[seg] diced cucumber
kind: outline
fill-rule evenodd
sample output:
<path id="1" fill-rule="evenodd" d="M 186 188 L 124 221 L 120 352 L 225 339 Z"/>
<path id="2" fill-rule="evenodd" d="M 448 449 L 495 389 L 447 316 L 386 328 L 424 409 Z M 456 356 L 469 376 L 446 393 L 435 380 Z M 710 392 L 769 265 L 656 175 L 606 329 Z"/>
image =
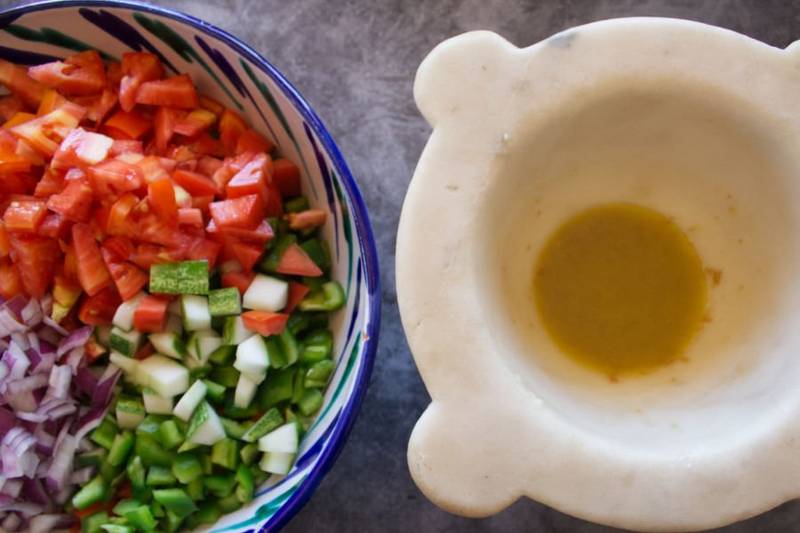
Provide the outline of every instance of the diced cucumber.
<path id="1" fill-rule="evenodd" d="M 225 318 L 223 329 L 223 340 L 226 345 L 238 345 L 255 333 L 245 327 L 241 316 L 230 316 Z"/>
<path id="2" fill-rule="evenodd" d="M 211 316 L 209 312 L 207 297 L 203 296 L 188 294 L 181 295 L 181 303 L 184 326 L 187 331 L 207 330 L 211 328 Z"/>
<path id="3" fill-rule="evenodd" d="M 209 362 L 222 366 L 227 366 L 231 365 L 235 357 L 236 347 L 231 345 L 223 344 L 213 351 L 209 357 Z"/>
<path id="4" fill-rule="evenodd" d="M 134 383 L 138 383 L 139 379 L 139 375 L 138 370 L 140 361 L 129 357 L 117 352 L 112 351 L 109 356 L 110 362 L 120 368 Z"/>
<path id="5" fill-rule="evenodd" d="M 186 346 L 179 333 L 171 332 L 149 334 L 149 340 L 158 353 L 180 360 L 186 355 Z"/>
<path id="6" fill-rule="evenodd" d="M 217 402 L 223 401 L 225 397 L 225 387 L 213 381 L 207 380 L 203 380 L 207 388 L 206 394 L 212 401 Z"/>
<path id="7" fill-rule="evenodd" d="M 258 467 L 265 472 L 281 475 L 286 475 L 290 471 L 295 459 L 295 454 L 289 453 L 274 452 L 264 453 Z"/>
<path id="8" fill-rule="evenodd" d="M 167 415 L 172 414 L 173 406 L 173 399 L 170 397 L 162 397 L 152 389 L 145 387 L 142 391 L 142 395 L 144 403 L 144 408 L 147 413 Z"/>
<path id="9" fill-rule="evenodd" d="M 139 362 L 139 368 L 138 372 L 144 385 L 152 388 L 155 392 L 163 397 L 173 397 L 186 391 L 189 387 L 189 371 L 183 366 L 173 360 L 157 354 Z"/>
<path id="10" fill-rule="evenodd" d="M 143 403 L 139 399 L 125 396 L 120 396 L 117 401 L 116 408 L 116 415 L 118 426 L 123 429 L 135 429 L 145 417 L 145 409 Z"/>
<path id="11" fill-rule="evenodd" d="M 257 375 L 265 375 L 269 364 L 267 349 L 264 339 L 257 333 L 238 345 L 236 352 L 236 360 L 233 366 L 239 371 Z"/>
<path id="12" fill-rule="evenodd" d="M 205 400 L 197 408 L 191 418 L 187 432 L 187 440 L 195 444 L 210 446 L 222 439 L 225 438 L 225 432 L 221 422 L 217 414 L 214 410 Z"/>
<path id="13" fill-rule="evenodd" d="M 208 330 L 196 331 L 190 337 L 188 343 L 189 352 L 203 365 L 208 361 L 210 355 L 218 348 L 222 345 L 223 341 L 221 337 L 213 330 L 207 329 Z"/>
<path id="14" fill-rule="evenodd" d="M 178 263 L 171 263 L 155 264 L 150 267 L 150 276 L 149 289 L 151 293 L 204 295 L 208 293 L 209 287 L 208 262 L 204 260 L 198 261 L 186 261 Z"/>
<path id="15" fill-rule="evenodd" d="M 252 443 L 283 425 L 284 421 L 283 417 L 277 408 L 272 408 L 259 418 L 241 437 L 243 441 Z"/>
<path id="16" fill-rule="evenodd" d="M 267 452 L 289 453 L 293 454 L 297 453 L 299 441 L 297 426 L 294 422 L 290 422 L 283 425 L 261 437 L 258 441 L 260 451 Z"/>
<path id="17" fill-rule="evenodd" d="M 204 399 L 207 391 L 207 387 L 203 381 L 197 380 L 192 385 L 184 394 L 175 406 L 173 412 L 176 417 L 185 421 L 189 421 L 193 413 L 197 407 Z"/>
<path id="18" fill-rule="evenodd" d="M 259 382 L 252 380 L 249 374 L 243 372 L 239 377 L 234 396 L 234 406 L 243 409 L 249 407 L 255 395 Z"/>
<path id="19" fill-rule="evenodd" d="M 134 313 L 141 300 L 145 296 L 145 292 L 141 292 L 127 300 L 118 306 L 112 320 L 112 324 L 124 331 L 129 331 L 133 329 L 133 319 Z"/>
<path id="20" fill-rule="evenodd" d="M 239 290 L 234 287 L 229 287 L 210 291 L 208 296 L 210 313 L 212 317 L 219 316 L 228 316 L 241 314 L 241 300 Z"/>
<path id="21" fill-rule="evenodd" d="M 244 295 L 242 304 L 244 308 L 256 310 L 276 312 L 282 310 L 286 305 L 288 297 L 288 283 L 282 280 L 269 276 L 258 274 L 253 280 Z"/>
<path id="22" fill-rule="evenodd" d="M 114 327 L 111 331 L 109 340 L 110 348 L 111 349 L 129 357 L 133 357 L 140 345 L 142 334 L 135 330 L 125 331 L 118 327 Z"/>

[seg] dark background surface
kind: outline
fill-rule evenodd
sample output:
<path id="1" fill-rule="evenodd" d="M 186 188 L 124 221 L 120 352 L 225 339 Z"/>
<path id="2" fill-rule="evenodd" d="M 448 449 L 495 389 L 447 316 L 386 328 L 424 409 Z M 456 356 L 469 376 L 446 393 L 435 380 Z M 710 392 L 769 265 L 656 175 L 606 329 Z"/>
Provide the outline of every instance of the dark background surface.
<path id="1" fill-rule="evenodd" d="M 429 401 L 408 349 L 399 320 L 394 277 L 394 248 L 397 222 L 406 187 L 429 133 L 412 100 L 412 83 L 417 66 L 429 50 L 443 39 L 468 30 L 485 29 L 497 32 L 518 46 L 527 46 L 568 27 L 607 18 L 626 16 L 663 16 L 693 19 L 729 28 L 783 48 L 800 35 L 800 1 L 720 0 L 623 0 L 401 1 L 339 0 L 162 0 L 154 3 L 188 12 L 236 35 L 268 58 L 303 94 L 324 120 L 343 152 L 365 196 L 378 241 L 383 283 L 383 322 L 378 357 L 368 395 L 345 449 L 311 500 L 285 529 L 287 533 L 311 532 L 334 533 L 355 532 L 418 533 L 449 532 L 567 532 L 596 533 L 614 530 L 580 521 L 528 500 L 520 501 L 502 513 L 484 520 L 464 519 L 447 514 L 428 502 L 411 481 L 406 464 L 406 445 L 414 423 Z M 766 531 L 778 533 L 800 531 L 800 505 L 794 501 L 753 519 L 717 531 L 728 533 Z M 2 7 L 21 3 L 0 0 Z"/>

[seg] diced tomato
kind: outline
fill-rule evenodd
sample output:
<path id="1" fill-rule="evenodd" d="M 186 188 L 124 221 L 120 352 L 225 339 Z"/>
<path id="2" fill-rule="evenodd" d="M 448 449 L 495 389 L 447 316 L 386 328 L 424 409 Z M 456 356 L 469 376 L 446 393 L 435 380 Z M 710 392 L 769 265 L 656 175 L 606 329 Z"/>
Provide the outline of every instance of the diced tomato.
<path id="1" fill-rule="evenodd" d="M 0 97 L 0 120 L 5 121 L 9 120 L 14 115 L 25 110 L 25 106 L 21 99 L 14 94 Z"/>
<path id="2" fill-rule="evenodd" d="M 113 139 L 104 135 L 88 131 L 81 128 L 77 128 L 69 132 L 55 153 L 51 162 L 51 167 L 58 169 L 84 165 L 91 165 L 99 163 L 105 159 L 113 143 Z"/>
<path id="3" fill-rule="evenodd" d="M 250 161 L 237 173 L 233 177 L 226 185 L 226 194 L 227 198 L 235 198 L 251 194 L 259 194 L 266 202 L 267 188 L 267 183 L 269 174 L 267 169 L 272 160 L 266 154 L 260 153 Z"/>
<path id="4" fill-rule="evenodd" d="M 248 229 L 231 227 L 227 228 L 219 228 L 213 219 L 208 222 L 206 227 L 206 231 L 211 237 L 223 242 L 230 239 L 243 242 L 263 245 L 273 238 L 274 233 L 268 221 L 263 219 L 255 229 Z"/>
<path id="5" fill-rule="evenodd" d="M 15 126 L 9 130 L 18 137 L 26 141 L 39 152 L 47 156 L 52 156 L 69 133 L 76 128 L 86 112 L 85 108 L 67 101 L 60 107 L 47 114 Z"/>
<path id="6" fill-rule="evenodd" d="M 217 117 L 213 112 L 199 108 L 192 111 L 178 121 L 175 125 L 174 132 L 187 137 L 194 137 L 207 130 L 216 123 Z"/>
<path id="7" fill-rule="evenodd" d="M 246 292 L 255 277 L 255 273 L 251 272 L 229 272 L 222 274 L 221 280 L 223 287 L 236 287 L 242 295 Z"/>
<path id="8" fill-rule="evenodd" d="M 218 227 L 223 228 L 231 227 L 248 229 L 257 227 L 264 217 L 264 204 L 261 196 L 254 194 L 212 203 L 209 206 L 210 213 Z"/>
<path id="9" fill-rule="evenodd" d="M 161 150 L 166 150 L 170 140 L 175 132 L 175 126 L 178 116 L 178 111 L 167 107 L 159 107 L 156 112 L 154 120 L 155 134 L 154 138 L 156 146 Z"/>
<path id="10" fill-rule="evenodd" d="M 178 169 L 173 172 L 172 177 L 174 181 L 193 196 L 211 196 L 218 194 L 219 190 L 214 182 L 202 174 Z"/>
<path id="11" fill-rule="evenodd" d="M 12 232 L 35 233 L 47 214 L 47 210 L 45 202 L 32 198 L 22 198 L 12 201 L 6 209 L 3 217 L 6 230 Z"/>
<path id="12" fill-rule="evenodd" d="M 269 154 L 274 147 L 273 143 L 252 129 L 249 128 L 242 132 L 237 141 L 235 151 L 238 154 L 248 152 L 256 152 Z"/>
<path id="13" fill-rule="evenodd" d="M 301 231 L 306 230 L 324 225 L 327 219 L 327 212 L 321 209 L 311 209 L 295 213 L 289 213 L 288 216 L 289 225 L 292 230 Z"/>
<path id="14" fill-rule="evenodd" d="M 272 176 L 273 182 L 278 188 L 281 194 L 284 198 L 297 196 L 302 193 L 301 189 L 300 174 L 299 168 L 292 162 L 286 159 L 276 159 L 273 163 L 273 174 Z"/>
<path id="15" fill-rule="evenodd" d="M 146 295 L 140 302 L 134 312 L 134 327 L 137 331 L 151 333 L 162 332 L 166 324 L 167 310 L 169 303 L 169 299 L 162 296 Z"/>
<path id="16" fill-rule="evenodd" d="M 205 96 L 199 96 L 199 104 L 201 108 L 206 109 L 212 112 L 216 115 L 220 115 L 224 110 L 224 106 L 215 100 L 209 97 Z"/>
<path id="17" fill-rule="evenodd" d="M 47 202 L 47 206 L 50 210 L 60 214 L 67 220 L 75 222 L 85 222 L 88 220 L 93 199 L 93 195 L 91 187 L 84 180 L 70 180 L 62 192 L 58 194 L 51 196 Z"/>
<path id="18" fill-rule="evenodd" d="M 0 59 L 0 83 L 10 90 L 13 94 L 21 99 L 27 105 L 32 108 L 38 107 L 42 99 L 47 88 L 41 83 L 35 80 L 29 76 L 26 68 L 18 66 L 5 60 Z"/>
<path id="19" fill-rule="evenodd" d="M 223 166 L 223 161 L 217 158 L 212 157 L 208 156 L 202 156 L 198 161 L 196 171 L 208 177 L 212 177 L 219 168 Z"/>
<path id="20" fill-rule="evenodd" d="M 287 323 L 289 316 L 288 314 L 263 311 L 247 311 L 241 314 L 245 328 L 264 336 L 277 335 L 283 333 Z"/>
<path id="21" fill-rule="evenodd" d="M 201 210 L 197 208 L 182 208 L 178 210 L 178 221 L 179 225 L 185 225 L 194 227 L 203 228 L 204 226 L 203 214 Z"/>
<path id="22" fill-rule="evenodd" d="M 264 249 L 262 245 L 242 243 L 235 242 L 230 246 L 233 254 L 242 266 L 245 271 L 252 271 L 255 265 L 258 261 L 263 253 Z"/>
<path id="23" fill-rule="evenodd" d="M 222 144 L 229 153 L 234 153 L 239 139 L 243 132 L 248 129 L 244 120 L 237 114 L 229 109 L 225 109 L 220 118 L 218 127 Z"/>
<path id="24" fill-rule="evenodd" d="M 117 61 L 109 61 L 107 67 L 106 71 L 107 87 L 116 93 L 119 89 L 119 85 L 123 76 L 122 67 L 121 63 Z"/>
<path id="25" fill-rule="evenodd" d="M 102 244 L 102 248 L 104 259 L 107 263 L 108 261 L 105 256 L 108 252 L 111 262 L 119 262 L 128 260 L 134 252 L 135 248 L 132 242 L 129 238 L 117 236 L 113 236 L 104 240 Z"/>
<path id="26" fill-rule="evenodd" d="M 117 289 L 123 301 L 129 299 L 139 293 L 145 286 L 148 282 L 148 275 L 146 274 L 136 266 L 127 261 L 127 257 L 121 260 L 118 257 L 119 250 L 113 250 L 106 246 L 105 241 L 100 251 L 104 261 L 109 271 Z"/>
<path id="27" fill-rule="evenodd" d="M 142 142 L 137 140 L 133 140 L 115 139 L 109 152 L 108 157 L 114 157 L 125 154 L 142 154 L 144 153 Z"/>
<path id="28" fill-rule="evenodd" d="M 142 52 L 130 52 L 124 54 L 121 67 L 121 72 L 125 75 L 120 81 L 119 96 L 121 108 L 125 111 L 131 111 L 136 103 L 136 96 L 140 85 L 144 82 L 160 79 L 164 74 L 164 69 L 158 57 L 153 54 Z"/>
<path id="29" fill-rule="evenodd" d="M 0 149 L 0 174 L 4 174 L 25 173 L 29 171 L 32 163 L 27 159 L 11 151 L 3 149 Z"/>
<path id="30" fill-rule="evenodd" d="M 56 240 L 33 235 L 25 235 L 9 233 L 11 249 L 10 255 L 16 267 L 25 291 L 29 296 L 39 298 L 46 293 L 51 281 L 60 251 Z"/>
<path id="31" fill-rule="evenodd" d="M 51 169 L 47 169 L 43 174 L 42 178 L 38 182 L 34 191 L 34 196 L 40 198 L 44 198 L 61 191 L 64 185 L 64 175 L 60 172 L 55 171 Z"/>
<path id="32" fill-rule="evenodd" d="M 12 173 L 10 174 L 0 174 L 0 199 L 7 200 L 7 198 L 2 198 L 2 195 L 27 195 L 34 191 L 36 186 L 36 179 L 34 175 L 30 173 Z"/>
<path id="33" fill-rule="evenodd" d="M 83 323 L 91 325 L 110 325 L 117 308 L 122 302 L 121 298 L 116 289 L 113 285 L 110 285 L 93 296 L 85 296 L 80 306 L 79 314 L 79 318 Z"/>
<path id="34" fill-rule="evenodd" d="M 99 93 L 106 87 L 105 67 L 97 51 L 88 50 L 69 57 L 64 61 L 56 61 L 40 65 L 29 67 L 28 72 L 29 76 L 49 87 L 56 89 L 64 95 L 90 95 Z"/>
<path id="35" fill-rule="evenodd" d="M 115 92 L 107 88 L 105 88 L 100 95 L 87 97 L 73 98 L 73 101 L 87 108 L 86 119 L 98 125 L 115 106 L 117 102 L 117 96 Z"/>
<path id="36" fill-rule="evenodd" d="M 0 220 L 0 258 L 4 258 L 8 256 L 10 251 L 10 243 L 8 235 L 5 229 L 5 226 L 2 220 Z"/>
<path id="37" fill-rule="evenodd" d="M 77 273 L 80 284 L 89 296 L 94 296 L 113 281 L 104 262 L 90 226 L 83 224 L 75 224 L 72 228 L 73 244 L 77 259 Z"/>
<path id="38" fill-rule="evenodd" d="M 282 274 L 310 277 L 317 277 L 322 275 L 322 271 L 298 244 L 291 244 L 284 252 L 275 271 Z"/>
<path id="39" fill-rule="evenodd" d="M 151 207 L 158 217 L 167 225 L 173 227 L 178 225 L 178 209 L 175 196 L 175 192 L 172 183 L 169 179 L 159 179 L 148 184 L 148 201 Z"/>
<path id="40" fill-rule="evenodd" d="M 122 193 L 140 189 L 144 185 L 143 174 L 139 166 L 123 162 L 119 159 L 115 159 L 105 161 L 88 169 L 88 173 L 92 187 L 97 195 L 108 196 L 115 192 Z"/>
<path id="41" fill-rule="evenodd" d="M 121 110 L 110 117 L 103 125 L 103 131 L 115 139 L 136 140 L 145 135 L 152 128 L 152 123 L 150 119 L 134 111 L 128 112 Z"/>
<path id="42" fill-rule="evenodd" d="M 192 151 L 199 156 L 203 155 L 207 155 L 220 158 L 229 155 L 229 152 L 226 150 L 221 141 L 213 137 L 207 133 L 202 133 L 194 139 L 192 141 L 189 145 Z"/>
<path id="43" fill-rule="evenodd" d="M 2 126 L 4 128 L 9 129 L 17 125 L 27 122 L 37 117 L 34 114 L 25 112 L 18 112 L 6 121 Z"/>
<path id="44" fill-rule="evenodd" d="M 191 260 L 200 260 L 204 259 L 208 261 L 209 269 L 213 268 L 216 264 L 221 247 L 220 243 L 207 239 L 200 238 L 192 241 L 192 243 L 188 246 L 185 254 L 185 258 Z"/>
<path id="45" fill-rule="evenodd" d="M 287 304 L 283 311 L 284 313 L 291 314 L 294 310 L 310 291 L 310 288 L 303 284 L 295 281 L 289 281 Z"/>
<path id="46" fill-rule="evenodd" d="M 147 156 L 140 160 L 136 165 L 141 171 L 144 178 L 145 183 L 149 183 L 156 180 L 169 177 L 168 170 L 165 170 L 165 165 L 162 158 L 150 155 L 152 156 Z"/>
<path id="47" fill-rule="evenodd" d="M 111 207 L 106 224 L 106 232 L 111 235 L 124 236 L 128 236 L 134 234 L 134 224 L 130 221 L 129 217 L 133 209 L 140 200 L 135 195 L 128 193 L 119 198 Z"/>
<path id="48" fill-rule="evenodd" d="M 184 109 L 192 109 L 198 106 L 198 97 L 190 77 L 186 73 L 166 79 L 150 81 L 142 83 L 139 87 L 136 94 L 136 103 L 150 105 L 166 106 Z"/>
<path id="49" fill-rule="evenodd" d="M 213 196 L 209 195 L 207 196 L 193 196 L 192 198 L 191 207 L 199 209 L 204 215 L 208 215 L 209 211 L 209 207 L 214 198 Z"/>
<path id="50" fill-rule="evenodd" d="M 37 109 L 37 115 L 41 116 L 51 112 L 62 105 L 67 100 L 59 92 L 53 89 L 47 89 L 44 93 L 41 101 Z"/>
<path id="51" fill-rule="evenodd" d="M 267 191 L 265 203 L 265 217 L 279 217 L 283 216 L 283 205 L 280 192 L 276 186 L 267 184 Z"/>
<path id="52" fill-rule="evenodd" d="M 85 346 L 85 356 L 90 365 L 94 362 L 107 352 L 106 348 L 100 344 L 93 338 L 90 337 Z"/>
<path id="53" fill-rule="evenodd" d="M 161 246 L 144 243 L 139 245 L 131 256 L 131 261 L 142 269 L 148 270 L 154 264 L 158 264 L 172 262 L 179 260 L 179 256 Z"/>
<path id="54" fill-rule="evenodd" d="M 17 269 L 8 259 L 0 259 L 0 296 L 6 299 L 10 299 L 23 292 L 22 282 Z"/>

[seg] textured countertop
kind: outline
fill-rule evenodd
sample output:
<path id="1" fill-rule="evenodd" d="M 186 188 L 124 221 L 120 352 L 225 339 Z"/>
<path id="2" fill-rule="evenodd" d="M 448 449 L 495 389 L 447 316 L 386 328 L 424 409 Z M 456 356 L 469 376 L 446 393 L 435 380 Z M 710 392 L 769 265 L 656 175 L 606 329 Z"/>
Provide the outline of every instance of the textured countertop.
<path id="1" fill-rule="evenodd" d="M 729 28 L 783 48 L 800 35 L 800 2 L 793 0 L 606 0 L 463 0 L 395 1 L 365 0 L 162 0 L 155 3 L 187 12 L 235 34 L 268 58 L 304 95 L 326 123 L 343 152 L 364 194 L 378 241 L 383 283 L 383 324 L 378 355 L 370 389 L 351 435 L 340 457 L 309 502 L 284 530 L 288 533 L 312 532 L 339 533 L 349 532 L 416 533 L 451 532 L 606 532 L 612 529 L 589 524 L 525 499 L 490 519 L 472 520 L 449 515 L 428 502 L 412 483 L 406 464 L 406 446 L 413 424 L 430 401 L 411 358 L 399 320 L 394 273 L 396 227 L 406 187 L 430 130 L 418 113 L 412 99 L 412 83 L 417 66 L 429 50 L 443 39 L 469 30 L 488 29 L 499 33 L 518 46 L 527 46 L 568 27 L 610 17 L 651 15 L 693 19 Z M 789 503 L 763 515 L 718 531 L 729 533 L 768 531 L 776 533 L 800 531 L 800 503 Z M 0 0 L 3 7 L 20 3 Z"/>

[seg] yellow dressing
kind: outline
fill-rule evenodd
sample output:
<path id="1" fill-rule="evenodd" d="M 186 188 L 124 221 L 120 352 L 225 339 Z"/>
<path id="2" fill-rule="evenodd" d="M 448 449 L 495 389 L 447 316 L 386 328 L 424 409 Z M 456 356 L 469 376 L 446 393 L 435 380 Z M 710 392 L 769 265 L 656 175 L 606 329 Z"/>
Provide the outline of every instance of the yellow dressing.
<path id="1" fill-rule="evenodd" d="M 533 285 L 535 301 L 542 323 L 558 347 L 578 362 L 614 377 L 623 373 L 644 372 L 669 363 L 679 358 L 701 325 L 706 310 L 707 286 L 702 263 L 693 245 L 677 225 L 663 214 L 637 205 L 620 203 L 597 206 L 578 213 L 558 228 L 545 244 L 535 268 Z"/>

